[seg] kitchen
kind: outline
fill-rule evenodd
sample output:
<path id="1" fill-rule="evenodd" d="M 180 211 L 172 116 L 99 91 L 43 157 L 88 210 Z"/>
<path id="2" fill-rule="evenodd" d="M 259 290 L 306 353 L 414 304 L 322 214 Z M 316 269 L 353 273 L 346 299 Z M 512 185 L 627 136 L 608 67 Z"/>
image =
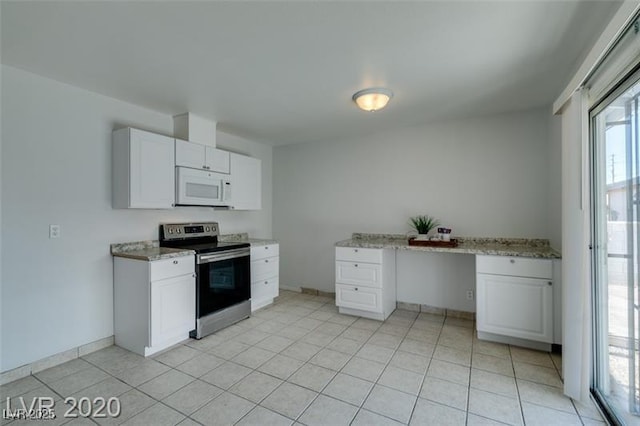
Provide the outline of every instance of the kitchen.
<path id="1" fill-rule="evenodd" d="M 562 249 L 562 202 L 561 121 L 549 108 L 615 11 L 601 5 L 592 11 L 580 10 L 580 19 L 592 19 L 589 33 L 566 42 L 571 55 L 559 51 L 553 58 L 563 79 L 547 86 L 540 75 L 520 86 L 515 82 L 488 98 L 472 88 L 486 86 L 512 56 L 491 50 L 482 66 L 493 65 L 483 81 L 448 86 L 439 93 L 434 87 L 422 94 L 411 90 L 410 83 L 423 70 L 404 76 L 405 83 L 387 83 L 395 93 L 387 109 L 369 115 L 357 109 L 350 97 L 363 84 L 359 61 L 353 59 L 354 75 L 344 82 L 331 64 L 313 60 L 313 52 L 299 51 L 286 34 L 298 30 L 312 46 L 323 24 L 319 17 L 306 30 L 301 23 L 306 11 L 238 6 L 237 14 L 252 17 L 245 25 L 261 23 L 260 16 L 287 16 L 287 32 L 272 36 L 289 48 L 269 52 L 251 32 L 246 38 L 257 45 L 246 56 L 252 61 L 234 68 L 234 46 L 220 46 L 220 68 L 205 64 L 200 68 L 227 82 L 238 69 L 248 74 L 257 62 L 265 66 L 260 76 L 242 74 L 234 82 L 268 82 L 266 90 L 250 97 L 253 87 L 235 83 L 238 99 L 227 92 L 212 91 L 229 110 L 221 110 L 187 80 L 206 79 L 198 68 L 178 86 L 168 84 L 190 57 L 205 51 L 206 42 L 200 44 L 184 23 L 179 34 L 190 34 L 191 50 L 176 52 L 175 64 L 160 52 L 173 36 L 150 24 L 146 36 L 139 35 L 135 18 L 146 13 L 140 4 L 119 12 L 106 6 L 21 4 L 3 3 L 2 138 L 2 373 L 58 355 L 67 362 L 70 350 L 113 336 L 113 261 L 108 250 L 112 243 L 158 239 L 159 223 L 218 222 L 222 234 L 247 233 L 251 238 L 274 239 L 280 243 L 280 293 L 306 288 L 335 293 L 335 243 L 351 237 L 352 232 L 401 234 L 409 231 L 408 217 L 426 213 L 438 218 L 458 236 L 547 238 L 556 250 Z M 189 111 L 217 120 L 216 147 L 261 160 L 261 209 L 241 211 L 193 207 L 160 210 L 112 209 L 112 131 L 127 126 L 174 137 L 174 116 Z M 342 115 L 333 122 L 313 119 L 318 113 L 302 93 L 310 77 L 295 79 L 295 75 L 318 76 L 313 82 L 328 91 L 320 76 L 341 81 L 330 107 Z M 106 47 L 120 44 L 127 48 L 109 59 L 95 53 L 64 27 L 73 28 L 76 34 L 89 34 L 98 26 L 106 35 L 93 45 Z M 51 52 L 88 68 L 74 72 L 74 66 L 50 65 L 45 40 L 56 39 L 60 50 Z M 335 37 L 352 34 L 347 22 L 362 12 L 353 5 L 338 19 Z M 184 12 L 169 4 L 158 9 L 157 23 L 171 23 Z M 468 91 L 480 99 L 468 109 L 453 113 L 452 98 L 464 104 Z M 193 28 L 207 27 L 201 21 L 213 5 L 203 5 L 203 13 L 189 13 Z M 221 31 L 230 29 L 224 19 L 234 8 L 224 4 L 215 22 Z M 420 29 L 423 21 L 409 19 L 413 12 L 409 6 L 398 9 L 398 16 Z M 133 60 L 146 42 L 148 55 L 157 54 L 159 63 Z M 244 123 L 228 119 L 240 107 L 254 128 L 238 128 Z M 17 27 L 33 20 L 41 26 L 29 39 Z M 444 254 L 433 267 L 456 269 L 456 260 Z M 283 106 L 278 120 L 270 114 L 287 98 L 300 103 L 295 107 Z M 290 64 L 299 55 L 293 70 L 281 69 L 276 83 L 274 63 Z M 507 7 L 503 15 L 521 23 L 523 12 Z M 524 86 L 545 95 L 522 108 L 519 100 L 535 96 Z M 421 108 L 417 97 L 432 97 L 438 108 Z M 49 239 L 50 224 L 60 224 L 60 238 Z M 126 32 L 104 29 L 108 22 L 120 22 Z M 443 14 L 460 11 L 431 10 L 430 23 Z M 369 42 L 385 46 L 385 36 L 377 35 Z M 385 4 L 372 18 L 384 21 Z M 473 19 L 466 18 L 469 31 L 478 30 Z M 160 63 L 168 68 L 165 74 L 154 72 Z M 135 64 L 128 73 L 117 64 Z M 351 56 L 350 52 L 339 52 L 341 62 Z M 314 75 L 302 63 L 318 67 Z M 478 4 L 475 16 L 484 16 Z M 478 114 L 478 105 L 490 105 Z M 88 54 L 92 61 L 79 59 Z"/>

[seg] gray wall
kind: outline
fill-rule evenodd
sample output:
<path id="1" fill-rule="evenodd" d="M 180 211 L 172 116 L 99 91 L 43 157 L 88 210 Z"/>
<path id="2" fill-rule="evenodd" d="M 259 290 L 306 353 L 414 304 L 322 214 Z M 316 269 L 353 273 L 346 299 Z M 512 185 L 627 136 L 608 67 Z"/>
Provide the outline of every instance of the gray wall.
<path id="1" fill-rule="evenodd" d="M 550 173 L 550 168 L 560 166 L 550 160 L 550 113 L 547 109 L 424 125 L 358 139 L 327 141 L 319 143 L 274 147 L 274 237 L 281 241 L 281 285 L 292 287 L 301 286 L 334 291 L 334 242 L 351 237 L 352 232 L 404 233 L 410 230 L 407 222 L 410 216 L 426 213 L 437 217 L 458 236 L 550 238 L 559 228 L 559 207 L 549 208 L 548 203 L 559 199 L 559 184 L 551 186 L 551 180 L 559 177 L 559 170 Z"/>

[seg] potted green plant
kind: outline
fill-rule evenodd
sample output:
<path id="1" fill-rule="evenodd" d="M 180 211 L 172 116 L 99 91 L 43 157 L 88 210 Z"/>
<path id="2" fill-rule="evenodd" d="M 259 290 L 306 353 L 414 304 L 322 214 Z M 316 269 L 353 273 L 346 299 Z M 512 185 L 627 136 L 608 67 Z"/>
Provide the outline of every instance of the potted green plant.
<path id="1" fill-rule="evenodd" d="M 431 216 L 425 215 L 418 215 L 410 218 L 410 224 L 412 227 L 419 235 L 416 239 L 428 239 L 427 234 L 435 227 L 439 225 L 439 221 Z"/>

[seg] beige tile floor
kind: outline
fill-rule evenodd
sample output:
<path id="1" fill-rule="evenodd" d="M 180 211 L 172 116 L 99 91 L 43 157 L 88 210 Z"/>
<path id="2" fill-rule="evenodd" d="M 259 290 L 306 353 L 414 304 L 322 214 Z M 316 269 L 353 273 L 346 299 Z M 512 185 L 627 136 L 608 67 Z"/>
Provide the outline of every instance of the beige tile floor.
<path id="1" fill-rule="evenodd" d="M 579 405 L 562 394 L 560 377 L 561 359 L 556 355 L 476 340 L 471 321 L 397 310 L 384 322 L 339 315 L 332 299 L 283 291 L 276 304 L 256 312 L 251 318 L 201 340 L 190 340 L 148 360 L 116 346 L 110 347 L 0 387 L 4 409 L 6 397 L 22 397 L 29 402 L 35 395 L 55 397 L 58 420 L 40 423 L 45 425 L 72 424 L 179 425 L 295 425 L 489 425 L 498 424 L 557 425 L 604 424 L 594 407 Z M 119 398 L 123 412 L 118 418 L 76 419 L 62 418 L 66 396 Z M 8 422 L 17 425 L 25 422 Z"/>

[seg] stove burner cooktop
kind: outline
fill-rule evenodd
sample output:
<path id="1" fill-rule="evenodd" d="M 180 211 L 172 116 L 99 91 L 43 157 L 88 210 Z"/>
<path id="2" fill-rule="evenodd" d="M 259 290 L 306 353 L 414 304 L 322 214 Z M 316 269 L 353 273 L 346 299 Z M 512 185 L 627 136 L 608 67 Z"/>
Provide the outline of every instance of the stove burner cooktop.
<path id="1" fill-rule="evenodd" d="M 164 245 L 161 241 L 160 245 L 164 247 L 178 248 L 182 248 L 194 250 L 197 254 L 218 252 L 240 248 L 250 247 L 250 243 L 232 242 L 201 243 L 195 243 L 188 241 L 183 241 L 179 242 L 173 241 L 164 242 Z"/>
<path id="2" fill-rule="evenodd" d="M 161 247 L 182 248 L 194 250 L 197 254 L 218 252 L 240 248 L 250 247 L 250 243 L 238 242 L 218 242 L 219 228 L 217 222 L 209 222 L 205 223 L 161 224 L 159 232 L 159 242 Z"/>

